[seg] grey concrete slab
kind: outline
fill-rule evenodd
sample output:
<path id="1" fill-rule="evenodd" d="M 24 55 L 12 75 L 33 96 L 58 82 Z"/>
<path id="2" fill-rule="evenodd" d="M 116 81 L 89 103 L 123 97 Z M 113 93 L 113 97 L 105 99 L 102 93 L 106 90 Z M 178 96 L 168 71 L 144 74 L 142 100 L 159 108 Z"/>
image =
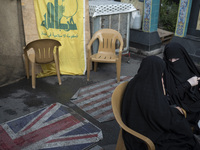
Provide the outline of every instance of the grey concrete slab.
<path id="1" fill-rule="evenodd" d="M 67 106 L 68 106 L 77 112 L 97 126 L 102 130 L 103 134 L 103 140 L 98 142 L 97 144 L 104 149 L 107 150 L 115 149 L 115 145 L 117 141 L 119 129 L 119 126 L 115 120 L 105 122 L 101 123 L 96 120 L 87 114 L 71 102 L 70 103 L 70 98 L 77 92 L 79 88 L 95 83 L 111 79 L 116 78 L 116 68 L 115 64 L 99 64 L 98 67 L 97 72 L 91 71 L 90 80 L 88 83 L 86 75 L 78 76 L 61 75 L 62 85 L 59 86 L 58 83 L 57 76 L 53 76 L 42 78 L 36 79 L 36 89 L 32 89 L 31 84 L 31 79 L 27 79 L 25 78 L 15 83 L 6 86 L 0 87 L 0 123 L 2 123 L 19 117 L 30 113 L 53 103 L 58 102 Z M 134 76 L 138 69 L 141 61 L 144 57 L 138 56 L 134 54 L 131 54 L 130 60 L 127 56 L 123 56 L 122 59 L 121 72 L 121 76 Z M 129 60 L 129 64 L 127 61 Z"/>

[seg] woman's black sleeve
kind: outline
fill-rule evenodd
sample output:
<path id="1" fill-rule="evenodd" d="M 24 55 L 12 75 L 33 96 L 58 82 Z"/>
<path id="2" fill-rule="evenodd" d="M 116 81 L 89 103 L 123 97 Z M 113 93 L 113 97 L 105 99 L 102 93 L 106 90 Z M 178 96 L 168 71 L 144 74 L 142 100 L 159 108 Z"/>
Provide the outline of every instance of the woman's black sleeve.
<path id="1" fill-rule="evenodd" d="M 186 82 L 177 86 L 177 91 L 181 99 L 185 98 L 184 97 L 185 92 L 191 87 L 190 83 L 187 81 Z"/>

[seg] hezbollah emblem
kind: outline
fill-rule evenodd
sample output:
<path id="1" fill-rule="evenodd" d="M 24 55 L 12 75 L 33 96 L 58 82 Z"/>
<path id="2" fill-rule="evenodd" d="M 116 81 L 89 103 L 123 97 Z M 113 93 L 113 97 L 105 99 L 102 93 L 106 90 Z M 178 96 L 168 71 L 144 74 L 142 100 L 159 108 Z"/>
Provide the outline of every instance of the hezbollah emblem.
<path id="1" fill-rule="evenodd" d="M 44 15 L 44 19 L 41 24 L 41 26 L 44 26 L 47 30 L 50 28 L 58 29 L 62 29 L 66 31 L 75 30 L 77 30 L 77 28 L 76 24 L 73 19 L 73 17 L 77 12 L 78 8 L 78 4 L 77 0 L 63 0 L 61 1 L 63 2 L 59 5 L 59 1 L 58 0 L 54 0 L 54 4 L 50 2 L 47 3 L 47 11 Z M 66 2 L 64 3 L 63 3 L 64 1 Z"/>

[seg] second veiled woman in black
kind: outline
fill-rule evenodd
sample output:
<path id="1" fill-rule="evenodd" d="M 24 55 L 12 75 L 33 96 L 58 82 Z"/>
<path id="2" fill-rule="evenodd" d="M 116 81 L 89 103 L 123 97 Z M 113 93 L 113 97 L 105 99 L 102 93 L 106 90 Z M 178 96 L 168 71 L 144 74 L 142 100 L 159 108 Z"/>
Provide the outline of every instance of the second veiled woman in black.
<path id="1" fill-rule="evenodd" d="M 200 94 L 198 82 L 198 77 L 200 77 L 200 73 L 185 49 L 185 48 L 178 43 L 174 42 L 171 42 L 165 46 L 164 55 L 164 60 L 166 63 L 166 67 L 165 78 L 164 78 L 166 90 L 168 94 L 170 104 L 179 106 L 185 109 L 187 113 L 187 119 L 191 125 L 191 126 L 195 128 L 195 133 L 199 134 L 199 128 L 197 124 L 200 119 Z"/>
<path id="2" fill-rule="evenodd" d="M 165 63 L 161 58 L 154 56 L 150 56 L 143 59 L 137 74 L 135 76 L 128 84 L 125 91 L 122 103 L 122 119 L 125 124 L 132 129 L 146 136 L 152 140 L 155 145 L 156 150 L 199 150 L 200 148 L 199 144 L 194 137 L 188 122 L 185 118 L 181 111 L 174 107 L 170 107 L 168 103 L 164 94 L 164 88 L 162 77 L 165 67 Z M 123 137 L 125 145 L 127 150 L 146 150 L 146 146 L 138 139 L 123 130 Z"/>

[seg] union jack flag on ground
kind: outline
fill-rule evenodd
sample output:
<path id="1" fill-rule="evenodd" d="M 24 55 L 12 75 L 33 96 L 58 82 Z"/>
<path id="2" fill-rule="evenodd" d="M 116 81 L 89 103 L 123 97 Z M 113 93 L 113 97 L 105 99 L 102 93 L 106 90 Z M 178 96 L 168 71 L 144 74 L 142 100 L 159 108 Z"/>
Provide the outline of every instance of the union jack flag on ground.
<path id="1" fill-rule="evenodd" d="M 97 142 L 103 138 L 101 130 L 97 127 L 68 107 L 63 105 L 59 103 L 55 103 L 47 107 L 17 119 L 1 124 L 0 129 L 0 150 L 36 150 L 40 149 L 45 150 L 81 150 L 90 147 Z"/>

